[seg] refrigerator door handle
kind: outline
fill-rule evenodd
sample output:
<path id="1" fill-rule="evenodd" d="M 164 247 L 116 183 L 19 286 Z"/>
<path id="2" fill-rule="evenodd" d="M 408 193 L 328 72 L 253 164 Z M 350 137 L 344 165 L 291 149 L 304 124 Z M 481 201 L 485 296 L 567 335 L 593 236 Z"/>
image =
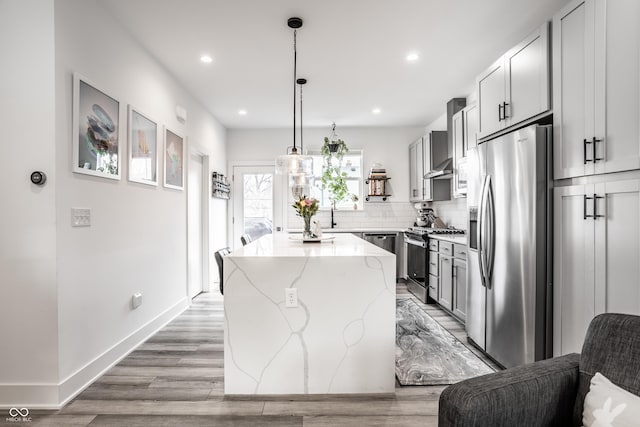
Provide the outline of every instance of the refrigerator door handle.
<path id="1" fill-rule="evenodd" d="M 486 212 L 487 192 L 488 176 L 485 176 L 482 183 L 480 205 L 478 212 L 478 225 L 477 230 L 478 252 L 479 265 L 481 282 L 483 287 L 487 287 L 486 280 L 486 267 L 485 261 L 486 253 L 485 230 Z"/>
<path id="2" fill-rule="evenodd" d="M 491 287 L 491 280 L 494 261 L 495 249 L 495 207 L 494 198 L 490 176 L 487 176 L 487 185 L 486 189 L 487 195 L 487 202 L 488 212 L 486 220 L 486 225 L 487 233 L 485 237 L 487 242 L 487 249 L 485 257 L 486 262 L 485 269 L 485 273 L 486 287 L 490 289 Z"/>

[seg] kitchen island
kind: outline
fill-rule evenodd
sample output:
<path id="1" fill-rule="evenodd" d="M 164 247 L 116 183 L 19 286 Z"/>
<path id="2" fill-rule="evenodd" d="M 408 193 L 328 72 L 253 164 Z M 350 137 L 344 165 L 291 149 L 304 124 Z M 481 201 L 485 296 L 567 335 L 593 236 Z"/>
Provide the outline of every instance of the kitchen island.
<path id="1" fill-rule="evenodd" d="M 279 233 L 263 237 L 224 258 L 224 386 L 226 395 L 300 394 L 393 393 L 395 387 L 395 255 L 350 234 L 336 234 L 333 239 L 317 243 L 302 243 L 299 236 Z M 297 291 L 297 307 L 286 307 L 285 293 L 288 288 Z"/>

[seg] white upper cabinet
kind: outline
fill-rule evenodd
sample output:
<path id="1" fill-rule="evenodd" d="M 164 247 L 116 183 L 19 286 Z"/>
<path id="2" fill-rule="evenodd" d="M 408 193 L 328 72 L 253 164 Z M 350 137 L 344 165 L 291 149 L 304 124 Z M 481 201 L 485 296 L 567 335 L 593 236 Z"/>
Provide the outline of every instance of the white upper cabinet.
<path id="1" fill-rule="evenodd" d="M 464 114 L 464 110 L 461 110 L 452 116 L 452 126 L 450 132 L 452 133 L 453 151 L 453 161 L 454 165 L 453 178 L 453 193 L 454 197 L 463 197 L 466 193 L 466 185 L 467 181 L 466 168 L 466 145 L 464 137 L 464 129 L 465 125 Z"/>
<path id="2" fill-rule="evenodd" d="M 424 181 L 423 177 L 424 173 L 423 158 L 423 142 L 422 138 L 420 138 L 409 145 L 409 163 L 410 185 L 410 201 L 422 201 L 424 196 Z"/>
<path id="3" fill-rule="evenodd" d="M 477 147 L 477 142 L 476 138 L 477 130 L 477 104 L 470 104 L 452 116 L 452 120 L 451 133 L 452 131 L 454 173 L 453 176 L 453 193 L 455 197 L 466 197 L 468 181 L 468 163 L 466 158 L 468 149 Z"/>
<path id="4" fill-rule="evenodd" d="M 478 109 L 476 103 L 466 106 L 464 110 L 464 139 L 466 147 L 465 146 L 466 150 L 477 147 L 478 119 Z"/>
<path id="5" fill-rule="evenodd" d="M 478 128 L 478 138 L 484 138 L 496 132 L 522 122 L 550 110 L 549 71 L 549 23 L 544 23 L 520 43 L 509 51 L 496 61 L 482 74 L 477 79 L 479 119 Z"/>
<path id="6" fill-rule="evenodd" d="M 636 0 L 576 0 L 568 5 L 555 16 L 553 21 L 554 47 L 553 99 L 554 107 L 554 175 L 556 179 L 629 170 L 640 168 L 640 24 L 640 3 Z"/>
<path id="7" fill-rule="evenodd" d="M 479 136 L 480 138 L 498 131 L 504 128 L 506 122 L 503 122 L 502 115 L 505 99 L 505 83 L 504 58 L 502 57 L 477 78 L 479 114 Z"/>

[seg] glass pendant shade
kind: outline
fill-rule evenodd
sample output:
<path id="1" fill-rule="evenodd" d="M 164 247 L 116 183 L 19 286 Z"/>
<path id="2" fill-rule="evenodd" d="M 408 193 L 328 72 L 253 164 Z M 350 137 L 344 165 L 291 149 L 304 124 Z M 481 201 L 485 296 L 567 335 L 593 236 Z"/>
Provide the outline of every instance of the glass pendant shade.
<path id="1" fill-rule="evenodd" d="M 307 156 L 295 153 L 278 156 L 275 161 L 275 170 L 277 175 L 295 175 L 304 174 L 312 176 L 313 174 L 313 159 L 311 156 Z"/>
<path id="2" fill-rule="evenodd" d="M 294 173 L 289 175 L 288 183 L 290 187 L 299 186 L 303 186 L 309 188 L 314 184 L 315 178 L 313 175 L 305 173 Z"/>

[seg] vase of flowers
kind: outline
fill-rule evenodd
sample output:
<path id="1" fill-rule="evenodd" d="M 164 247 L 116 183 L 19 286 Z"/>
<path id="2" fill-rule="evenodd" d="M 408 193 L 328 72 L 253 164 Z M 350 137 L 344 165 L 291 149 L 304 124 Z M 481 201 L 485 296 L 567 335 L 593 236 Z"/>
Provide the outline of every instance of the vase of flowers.
<path id="1" fill-rule="evenodd" d="M 309 198 L 304 195 L 302 195 L 297 201 L 293 203 L 292 207 L 296 210 L 297 216 L 303 217 L 304 223 L 303 239 L 310 239 L 316 237 L 311 230 L 311 218 L 317 213 L 319 206 L 318 200 L 314 198 Z"/>

